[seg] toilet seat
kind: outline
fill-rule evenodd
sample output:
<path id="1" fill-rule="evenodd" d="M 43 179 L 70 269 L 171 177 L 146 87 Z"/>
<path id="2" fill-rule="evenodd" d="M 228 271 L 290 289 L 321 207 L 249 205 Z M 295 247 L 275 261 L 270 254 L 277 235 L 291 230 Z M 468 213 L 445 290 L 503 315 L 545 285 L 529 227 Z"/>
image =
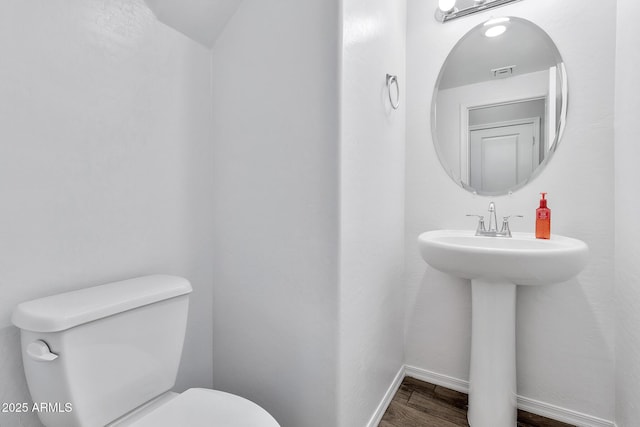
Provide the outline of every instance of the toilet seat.
<path id="1" fill-rule="evenodd" d="M 265 410 L 258 405 L 242 397 L 220 391 L 200 388 L 192 388 L 182 393 L 149 413 L 132 424 L 131 427 L 178 427 L 182 426 L 199 427 L 280 427 L 273 417 Z"/>

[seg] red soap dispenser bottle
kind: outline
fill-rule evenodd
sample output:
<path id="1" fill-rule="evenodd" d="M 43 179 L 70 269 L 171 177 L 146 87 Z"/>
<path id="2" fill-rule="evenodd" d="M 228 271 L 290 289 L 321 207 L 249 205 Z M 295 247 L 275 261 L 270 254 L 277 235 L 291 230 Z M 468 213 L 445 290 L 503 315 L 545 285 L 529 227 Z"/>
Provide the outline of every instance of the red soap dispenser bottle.
<path id="1" fill-rule="evenodd" d="M 547 206 L 546 193 L 542 191 L 541 195 L 540 204 L 538 209 L 536 209 L 536 229 L 535 233 L 537 239 L 550 239 L 550 231 L 551 211 Z"/>

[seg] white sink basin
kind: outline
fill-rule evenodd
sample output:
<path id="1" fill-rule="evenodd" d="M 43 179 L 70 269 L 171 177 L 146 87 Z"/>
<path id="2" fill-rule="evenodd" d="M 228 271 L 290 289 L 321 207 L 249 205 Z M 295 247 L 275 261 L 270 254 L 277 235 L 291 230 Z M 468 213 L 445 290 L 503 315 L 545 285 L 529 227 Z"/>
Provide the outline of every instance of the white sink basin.
<path id="1" fill-rule="evenodd" d="M 422 233 L 418 239 L 420 251 L 424 260 L 433 267 L 448 274 L 471 280 L 472 298 L 472 321 L 468 420 L 471 427 L 515 427 L 517 422 L 516 363 L 516 320 L 516 285 L 542 285 L 566 281 L 578 274 L 586 266 L 588 255 L 588 246 L 582 241 L 557 235 L 548 240 L 536 239 L 532 233 L 514 233 L 512 238 L 476 236 L 474 231 L 452 230 L 440 230 Z"/>
<path id="2" fill-rule="evenodd" d="M 461 278 L 507 281 L 520 285 L 541 285 L 561 282 L 571 279 L 583 269 L 588 260 L 588 246 L 580 240 L 553 234 L 550 240 L 536 239 L 532 233 L 514 233 L 512 238 L 475 236 L 473 231 L 461 230 L 437 230 L 423 233 L 419 237 L 419 245 L 423 259 L 430 265 L 439 270 Z"/>

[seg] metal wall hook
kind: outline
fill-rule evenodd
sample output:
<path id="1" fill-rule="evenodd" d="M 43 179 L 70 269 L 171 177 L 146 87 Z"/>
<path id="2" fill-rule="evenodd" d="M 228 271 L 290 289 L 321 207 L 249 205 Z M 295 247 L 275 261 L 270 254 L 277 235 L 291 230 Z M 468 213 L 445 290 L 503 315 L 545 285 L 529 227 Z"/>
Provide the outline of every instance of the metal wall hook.
<path id="1" fill-rule="evenodd" d="M 386 85 L 388 93 L 389 100 L 393 109 L 398 109 L 400 102 L 400 90 L 397 75 L 386 74 Z M 395 84 L 396 92 L 395 103 L 392 95 L 391 86 Z"/>

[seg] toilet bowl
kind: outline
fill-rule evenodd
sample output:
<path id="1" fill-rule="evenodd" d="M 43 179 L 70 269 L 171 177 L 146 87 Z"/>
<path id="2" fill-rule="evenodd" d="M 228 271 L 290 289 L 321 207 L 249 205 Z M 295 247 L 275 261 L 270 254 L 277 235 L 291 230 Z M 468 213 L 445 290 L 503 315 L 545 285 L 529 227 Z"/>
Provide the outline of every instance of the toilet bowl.
<path id="1" fill-rule="evenodd" d="M 37 412 L 42 423 L 47 427 L 212 427 L 280 427 L 274 418 L 260 406 L 242 397 L 216 390 L 193 388 L 179 394 L 169 391 L 174 386 L 183 346 L 191 285 L 186 279 L 174 276 L 154 275 L 116 282 L 21 303 L 13 310 L 12 321 L 21 331 L 22 355 L 27 382 L 33 401 L 43 409 Z"/>
<path id="2" fill-rule="evenodd" d="M 210 389 L 192 388 L 178 395 L 174 393 L 160 404 L 147 406 L 106 426 L 109 427 L 177 427 L 181 426 L 198 427 L 210 427 L 214 426 L 227 427 L 279 427 L 279 425 L 267 411 L 251 401 L 232 394 Z"/>

